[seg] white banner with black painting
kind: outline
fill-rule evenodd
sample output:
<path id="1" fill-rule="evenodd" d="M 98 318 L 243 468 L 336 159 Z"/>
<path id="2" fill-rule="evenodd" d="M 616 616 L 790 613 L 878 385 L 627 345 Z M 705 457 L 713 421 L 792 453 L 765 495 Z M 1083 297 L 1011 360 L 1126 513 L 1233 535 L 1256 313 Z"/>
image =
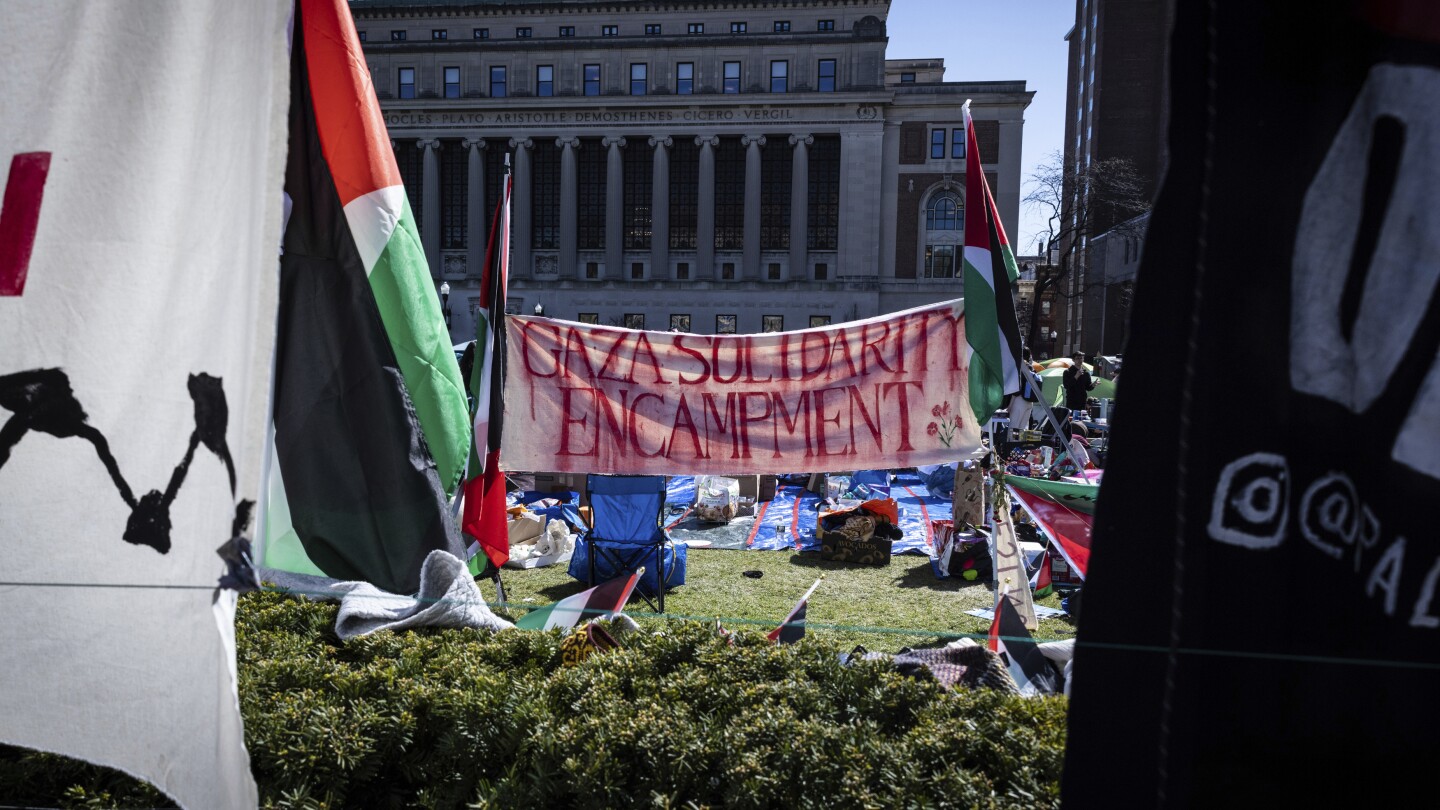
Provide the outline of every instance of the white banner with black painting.
<path id="1" fill-rule="evenodd" d="M 286 124 L 288 0 L 174 0 L 140 3 L 58 0 L 37 4 L 0 0 L 6 46 L 0 82 L 0 177 L 5 183 L 0 228 L 0 651 L 0 742 L 59 753 L 110 766 L 145 779 L 186 807 L 255 807 L 257 798 L 243 739 L 235 682 L 234 592 L 215 587 L 226 567 L 216 550 L 247 527 L 257 493 L 273 336 Z"/>

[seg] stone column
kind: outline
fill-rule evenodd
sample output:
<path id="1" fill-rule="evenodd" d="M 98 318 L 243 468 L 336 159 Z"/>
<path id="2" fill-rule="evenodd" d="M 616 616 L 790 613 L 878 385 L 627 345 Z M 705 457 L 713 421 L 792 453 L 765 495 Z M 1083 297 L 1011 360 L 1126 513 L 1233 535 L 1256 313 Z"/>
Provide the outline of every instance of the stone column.
<path id="1" fill-rule="evenodd" d="M 788 278 L 792 280 L 808 279 L 808 146 L 814 143 L 813 135 L 790 135 L 789 141 L 794 147 L 792 162 L 789 249 L 789 269 Z"/>
<path id="2" fill-rule="evenodd" d="M 760 280 L 761 240 L 760 234 L 761 216 L 761 148 L 767 142 L 763 134 L 742 136 L 741 143 L 747 147 L 745 171 L 743 235 L 743 280 Z"/>
<path id="3" fill-rule="evenodd" d="M 488 228 L 490 221 L 486 207 L 485 193 L 486 187 L 484 151 L 487 145 L 483 139 L 468 139 L 461 142 L 468 151 L 467 195 L 467 232 L 466 273 L 468 277 L 481 278 L 485 272 L 484 262 L 488 241 Z"/>
<path id="4" fill-rule="evenodd" d="M 530 138 L 512 138 L 508 143 L 515 152 L 513 178 L 511 221 L 511 260 L 510 275 L 515 278 L 530 278 L 533 274 L 531 253 L 532 245 L 531 167 L 529 150 L 535 145 Z"/>
<path id="5" fill-rule="evenodd" d="M 422 205 L 424 214 L 421 241 L 432 277 L 438 278 L 441 274 L 440 246 L 441 216 L 440 208 L 439 153 L 441 145 L 437 139 L 422 139 L 417 141 L 417 147 L 424 150 L 422 178 Z"/>
<path id="6" fill-rule="evenodd" d="M 608 136 L 602 142 L 608 148 L 607 161 L 607 199 L 605 228 L 606 264 L 605 275 L 611 279 L 624 278 L 622 266 L 624 257 L 623 224 L 623 155 L 620 150 L 626 146 L 626 139 L 618 136 Z"/>
<path id="7" fill-rule="evenodd" d="M 561 180 L 560 191 L 558 276 L 563 279 L 576 279 L 578 236 L 578 171 L 575 150 L 581 146 L 577 137 L 557 138 L 556 143 L 561 149 Z"/>
<path id="8" fill-rule="evenodd" d="M 694 277 L 698 279 L 715 279 L 715 159 L 714 150 L 720 140 L 716 135 L 702 135 L 695 138 L 696 145 L 700 147 L 699 158 L 697 232 L 697 266 Z"/>
<path id="9" fill-rule="evenodd" d="M 649 138 L 649 145 L 653 147 L 652 203 L 651 278 L 670 279 L 669 254 L 669 148 L 674 145 L 671 136 L 656 136 Z"/>

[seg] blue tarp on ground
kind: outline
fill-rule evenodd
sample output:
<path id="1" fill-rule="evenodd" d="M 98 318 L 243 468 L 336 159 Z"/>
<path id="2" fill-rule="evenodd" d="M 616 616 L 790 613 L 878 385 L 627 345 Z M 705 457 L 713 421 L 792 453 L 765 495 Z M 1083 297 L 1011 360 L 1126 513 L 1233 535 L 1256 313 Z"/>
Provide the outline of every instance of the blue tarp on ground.
<path id="1" fill-rule="evenodd" d="M 670 535 L 674 540 L 705 544 L 712 548 L 784 551 L 819 551 L 819 543 L 815 532 L 822 499 L 796 484 L 779 484 L 774 501 L 756 504 L 755 515 L 738 517 L 727 524 L 703 524 L 688 513 L 695 499 L 695 480 L 689 476 L 673 476 L 668 481 L 666 519 Z M 951 500 L 931 497 L 915 473 L 906 471 L 895 475 L 891 485 L 891 495 L 900 508 L 900 526 L 905 536 L 891 547 L 894 554 L 932 554 L 933 540 L 930 521 L 952 519 Z"/>

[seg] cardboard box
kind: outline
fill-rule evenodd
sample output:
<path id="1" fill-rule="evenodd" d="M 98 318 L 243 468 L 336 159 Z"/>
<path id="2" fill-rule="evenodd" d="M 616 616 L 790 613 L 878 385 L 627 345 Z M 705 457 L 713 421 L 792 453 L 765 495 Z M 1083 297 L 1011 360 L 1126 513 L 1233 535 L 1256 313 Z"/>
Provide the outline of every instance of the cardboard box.
<path id="1" fill-rule="evenodd" d="M 777 475 L 759 475 L 758 492 L 756 499 L 757 502 L 766 502 L 774 500 L 777 487 Z"/>
<path id="2" fill-rule="evenodd" d="M 759 475 L 739 475 L 735 476 L 731 476 L 739 482 L 739 494 L 742 499 L 749 498 L 752 502 L 758 500 L 759 480 Z"/>
<path id="3" fill-rule="evenodd" d="M 866 538 L 857 538 L 838 531 L 848 517 L 862 510 L 853 509 L 841 511 L 822 513 L 817 521 L 817 536 L 821 544 L 821 559 L 865 565 L 884 566 L 889 564 L 894 540 L 904 537 L 901 530 L 887 520 L 877 520 L 874 536 Z"/>
<path id="4" fill-rule="evenodd" d="M 588 495 L 586 491 L 586 487 L 588 476 L 584 473 L 534 473 L 534 490 L 540 492 L 550 492 L 573 491 L 579 494 L 581 505 L 588 505 Z"/>

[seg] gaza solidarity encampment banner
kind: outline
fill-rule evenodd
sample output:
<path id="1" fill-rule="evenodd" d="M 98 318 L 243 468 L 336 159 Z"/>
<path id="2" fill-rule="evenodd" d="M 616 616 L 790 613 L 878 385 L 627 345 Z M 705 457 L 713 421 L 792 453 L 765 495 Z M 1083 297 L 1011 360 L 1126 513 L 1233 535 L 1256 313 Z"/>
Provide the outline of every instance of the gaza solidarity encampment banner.
<path id="1" fill-rule="evenodd" d="M 723 474 L 783 470 L 823 471 L 898 467 L 951 461 L 969 454 L 979 443 L 979 427 L 969 413 L 963 302 L 956 300 L 863 321 L 801 331 L 744 335 L 712 335 L 640 331 L 530 317 L 509 318 L 502 462 L 507 469 L 630 474 L 682 473 Z"/>

